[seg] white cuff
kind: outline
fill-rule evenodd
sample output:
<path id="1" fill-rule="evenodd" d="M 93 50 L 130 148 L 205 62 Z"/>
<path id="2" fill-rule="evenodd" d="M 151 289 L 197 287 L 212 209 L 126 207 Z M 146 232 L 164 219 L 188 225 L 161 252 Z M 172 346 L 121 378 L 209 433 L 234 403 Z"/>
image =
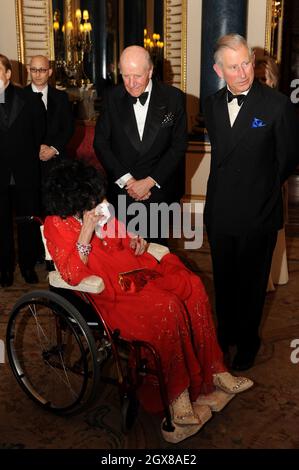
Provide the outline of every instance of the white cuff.
<path id="1" fill-rule="evenodd" d="M 161 189 L 161 187 L 150 175 L 151 180 L 154 182 L 155 186 L 159 189 Z"/>
<path id="2" fill-rule="evenodd" d="M 115 182 L 121 189 L 125 187 L 127 182 L 132 178 L 132 175 L 129 173 L 126 174 L 122 176 L 117 180 Z"/>
<path id="3" fill-rule="evenodd" d="M 55 155 L 59 155 L 59 151 L 53 146 L 50 146 L 51 149 L 52 147 L 53 151 L 54 149 L 56 153 L 55 154 Z"/>

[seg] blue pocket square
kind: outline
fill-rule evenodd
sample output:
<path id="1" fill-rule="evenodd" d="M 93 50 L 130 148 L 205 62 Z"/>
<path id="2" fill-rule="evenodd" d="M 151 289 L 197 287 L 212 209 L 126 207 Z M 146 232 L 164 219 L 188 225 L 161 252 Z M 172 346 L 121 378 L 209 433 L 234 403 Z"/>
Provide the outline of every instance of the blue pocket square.
<path id="1" fill-rule="evenodd" d="M 266 123 L 261 120 L 262 119 L 254 118 L 252 122 L 252 123 L 251 127 L 253 128 L 257 128 L 266 126 Z"/>

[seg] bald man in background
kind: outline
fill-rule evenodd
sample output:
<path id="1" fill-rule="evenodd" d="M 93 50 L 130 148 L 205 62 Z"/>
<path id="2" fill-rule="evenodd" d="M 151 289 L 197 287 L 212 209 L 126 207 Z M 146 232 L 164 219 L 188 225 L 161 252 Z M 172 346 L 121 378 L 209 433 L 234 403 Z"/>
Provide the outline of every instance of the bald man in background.
<path id="1" fill-rule="evenodd" d="M 41 162 L 42 179 L 46 178 L 49 171 L 57 159 L 65 158 L 66 154 L 65 148 L 73 134 L 74 130 L 74 122 L 67 93 L 57 89 L 49 85 L 49 79 L 52 75 L 53 71 L 50 65 L 48 58 L 42 55 L 35 55 L 31 60 L 27 69 L 28 73 L 31 77 L 31 84 L 24 88 L 28 94 L 37 93 L 41 93 L 42 100 L 46 109 L 46 134 L 40 149 L 39 157 Z"/>
<path id="2" fill-rule="evenodd" d="M 187 143 L 187 132 L 185 106 L 185 96 L 179 89 L 157 81 L 152 78 L 153 72 L 153 64 L 147 50 L 139 46 L 130 46 L 123 51 L 120 58 L 120 71 L 124 83 L 108 90 L 105 99 L 103 112 L 99 116 L 95 131 L 94 147 L 100 161 L 107 173 L 109 185 L 109 199 L 116 205 L 119 195 L 125 197 L 127 210 L 131 203 L 138 203 L 146 207 L 147 213 L 147 233 L 141 232 L 141 235 L 158 242 L 167 244 L 166 238 L 161 235 L 161 228 L 163 221 L 158 222 L 158 237 L 151 237 L 150 229 L 154 222 L 150 216 L 150 204 L 163 202 L 170 203 L 180 199 L 184 192 L 184 173 L 182 169 Z"/>

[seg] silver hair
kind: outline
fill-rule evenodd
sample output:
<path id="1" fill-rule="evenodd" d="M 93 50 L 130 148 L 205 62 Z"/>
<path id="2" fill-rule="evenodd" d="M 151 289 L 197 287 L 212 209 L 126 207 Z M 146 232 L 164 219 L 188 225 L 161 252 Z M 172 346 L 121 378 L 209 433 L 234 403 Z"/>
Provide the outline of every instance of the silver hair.
<path id="1" fill-rule="evenodd" d="M 221 54 L 224 49 L 231 49 L 235 50 L 242 46 L 246 47 L 248 50 L 249 56 L 252 57 L 253 53 L 252 49 L 248 44 L 245 38 L 242 36 L 236 33 L 231 33 L 220 37 L 217 42 L 214 49 L 214 59 L 215 63 L 221 66 L 222 64 L 221 58 Z"/>

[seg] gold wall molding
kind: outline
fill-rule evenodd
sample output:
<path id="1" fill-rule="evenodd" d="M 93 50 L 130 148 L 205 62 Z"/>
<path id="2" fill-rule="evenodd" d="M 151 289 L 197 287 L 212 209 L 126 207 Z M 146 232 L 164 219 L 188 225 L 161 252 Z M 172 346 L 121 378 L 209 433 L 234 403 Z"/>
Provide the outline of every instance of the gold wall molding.
<path id="1" fill-rule="evenodd" d="M 164 81 L 178 87 L 185 92 L 186 90 L 186 67 L 187 45 L 187 0 L 164 0 Z"/>
<path id="2" fill-rule="evenodd" d="M 283 26 L 284 4 L 284 0 L 267 0 L 266 20 L 265 39 L 265 51 L 271 56 L 279 63 L 281 62 L 282 54 L 282 40 Z"/>
<path id="3" fill-rule="evenodd" d="M 18 60 L 20 65 L 20 77 L 23 84 L 26 80 L 25 75 L 26 75 L 25 68 L 29 63 L 32 56 L 40 54 L 47 56 L 50 60 L 54 60 L 54 53 L 53 30 L 52 25 L 53 21 L 52 6 L 52 2 L 47 0 L 15 0 L 16 8 L 17 43 Z"/>

